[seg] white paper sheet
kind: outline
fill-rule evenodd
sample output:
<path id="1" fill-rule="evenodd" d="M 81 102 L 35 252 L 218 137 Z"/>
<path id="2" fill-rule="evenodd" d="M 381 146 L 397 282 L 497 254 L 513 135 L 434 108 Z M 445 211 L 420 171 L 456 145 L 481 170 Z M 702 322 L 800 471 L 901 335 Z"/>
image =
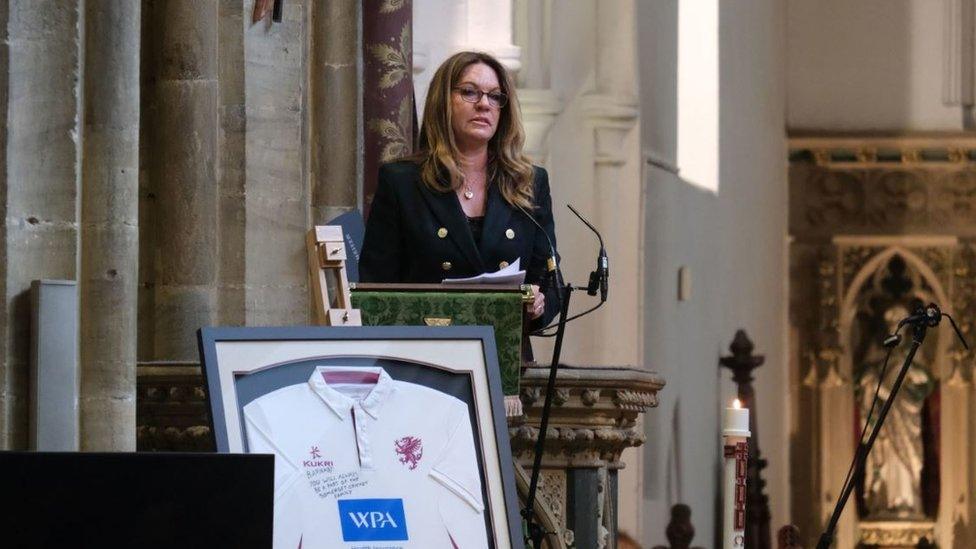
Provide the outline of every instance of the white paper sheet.
<path id="1" fill-rule="evenodd" d="M 520 284 L 524 283 L 525 277 L 525 271 L 520 269 L 520 257 L 506 267 L 496 272 L 488 273 L 483 273 L 476 276 L 465 278 L 447 278 L 442 281 L 443 284 L 496 284 L 500 285 L 507 284 Z"/>

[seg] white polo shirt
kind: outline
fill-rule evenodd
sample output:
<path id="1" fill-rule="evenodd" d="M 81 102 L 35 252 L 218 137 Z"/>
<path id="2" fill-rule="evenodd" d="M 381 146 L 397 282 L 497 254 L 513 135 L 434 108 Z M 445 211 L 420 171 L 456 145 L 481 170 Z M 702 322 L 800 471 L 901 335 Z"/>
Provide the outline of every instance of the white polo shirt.
<path id="1" fill-rule="evenodd" d="M 421 549 L 488 548 L 488 533 L 483 511 L 482 488 L 467 405 L 456 398 L 424 386 L 394 380 L 381 368 L 317 367 L 308 382 L 281 388 L 249 403 L 243 410 L 248 452 L 275 454 L 274 548 Z"/>

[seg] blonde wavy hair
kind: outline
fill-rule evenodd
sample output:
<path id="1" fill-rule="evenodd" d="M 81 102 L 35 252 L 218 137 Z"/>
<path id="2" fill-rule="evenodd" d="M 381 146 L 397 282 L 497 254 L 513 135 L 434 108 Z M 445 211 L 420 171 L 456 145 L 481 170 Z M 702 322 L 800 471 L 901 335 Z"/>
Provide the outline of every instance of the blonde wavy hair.
<path id="1" fill-rule="evenodd" d="M 473 64 L 482 63 L 492 68 L 498 78 L 501 90 L 508 98 L 507 104 L 500 109 L 498 126 L 488 145 L 487 180 L 497 186 L 504 200 L 511 205 L 526 208 L 533 208 L 533 166 L 522 150 L 525 138 L 515 86 L 508 72 L 498 60 L 484 52 L 462 51 L 448 58 L 435 72 L 429 88 L 416 151 L 410 158 L 419 164 L 422 182 L 433 191 L 446 192 L 457 189 L 464 184 L 464 175 L 460 168 L 460 155 L 452 129 L 451 96 L 465 70 Z"/>

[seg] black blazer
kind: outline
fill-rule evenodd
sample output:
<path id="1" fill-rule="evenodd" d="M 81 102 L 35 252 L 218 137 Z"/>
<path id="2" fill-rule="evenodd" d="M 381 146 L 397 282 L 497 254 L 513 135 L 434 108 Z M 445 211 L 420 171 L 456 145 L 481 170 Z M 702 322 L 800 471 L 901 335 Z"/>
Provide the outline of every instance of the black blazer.
<path id="1" fill-rule="evenodd" d="M 420 178 L 418 165 L 407 160 L 381 165 L 377 190 L 372 203 L 359 264 L 360 281 L 368 282 L 439 283 L 442 279 L 466 277 L 496 271 L 519 258 L 522 269 L 526 270 L 526 284 L 539 284 L 543 280 L 550 251 L 549 239 L 528 216 L 530 215 L 546 230 L 554 248 L 556 242 L 547 171 L 539 167 L 534 168 L 534 209 L 523 211 L 506 203 L 495 185 L 489 185 L 481 245 L 476 244 L 456 194 L 436 192 L 424 185 Z M 546 311 L 542 318 L 547 323 L 559 312 L 554 288 L 546 288 Z"/>

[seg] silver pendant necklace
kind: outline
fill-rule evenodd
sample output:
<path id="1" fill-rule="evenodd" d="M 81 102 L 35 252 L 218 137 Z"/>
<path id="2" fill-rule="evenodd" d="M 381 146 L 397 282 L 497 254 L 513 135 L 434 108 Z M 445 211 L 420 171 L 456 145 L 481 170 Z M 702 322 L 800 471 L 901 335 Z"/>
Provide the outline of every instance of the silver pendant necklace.
<path id="1" fill-rule="evenodd" d="M 463 186 L 463 196 L 465 200 L 470 200 L 474 198 L 475 194 L 474 190 L 468 183 L 467 178 L 464 179 L 462 184 Z M 480 177 L 479 176 L 478 181 L 482 183 L 484 182 L 484 178 Z"/>

